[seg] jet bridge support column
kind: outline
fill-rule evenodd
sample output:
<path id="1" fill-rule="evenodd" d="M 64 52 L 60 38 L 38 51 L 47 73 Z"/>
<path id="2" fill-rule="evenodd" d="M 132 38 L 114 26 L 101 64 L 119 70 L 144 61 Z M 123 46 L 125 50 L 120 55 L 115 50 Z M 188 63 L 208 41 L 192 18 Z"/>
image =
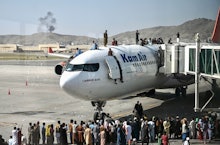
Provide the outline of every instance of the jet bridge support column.
<path id="1" fill-rule="evenodd" d="M 200 69 L 200 37 L 198 32 L 195 36 L 196 46 L 196 54 L 195 59 L 196 57 L 195 62 L 195 105 L 194 110 L 195 112 L 199 112 L 200 111 L 199 104 L 199 85 Z"/>

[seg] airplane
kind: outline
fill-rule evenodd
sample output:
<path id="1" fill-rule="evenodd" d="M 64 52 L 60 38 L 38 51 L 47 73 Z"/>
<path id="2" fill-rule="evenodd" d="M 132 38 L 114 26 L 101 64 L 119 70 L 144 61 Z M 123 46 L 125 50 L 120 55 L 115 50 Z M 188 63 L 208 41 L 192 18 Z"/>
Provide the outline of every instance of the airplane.
<path id="1" fill-rule="evenodd" d="M 160 72 L 160 68 L 164 65 L 163 59 L 161 59 L 162 53 L 161 49 L 161 45 L 121 45 L 117 46 L 112 46 L 100 47 L 94 50 L 89 50 L 66 62 L 62 62 L 56 65 L 55 70 L 56 74 L 61 75 L 60 80 L 60 87 L 67 93 L 73 97 L 89 101 L 91 101 L 92 106 L 96 107 L 96 111 L 94 114 L 94 120 L 104 119 L 103 118 L 105 114 L 102 110 L 108 100 L 118 99 L 126 97 L 132 94 L 138 94 L 147 91 L 151 93 L 155 93 L 155 89 L 170 88 L 176 88 L 175 95 L 186 95 L 186 89 L 188 85 L 193 84 L 195 79 L 194 75 L 189 75 L 181 74 L 177 73 L 168 75 Z M 220 34 L 219 29 L 219 22 L 217 27 L 215 25 L 215 33 Z M 215 39 L 219 41 L 219 34 Z M 112 55 L 109 55 L 109 51 L 112 51 Z M 70 59 L 70 56 L 66 57 Z"/>
<path id="2" fill-rule="evenodd" d="M 56 65 L 55 70 L 56 74 L 61 75 L 60 82 L 60 87 L 66 92 L 70 95 L 77 98 L 91 101 L 92 105 L 96 107 L 97 112 L 95 112 L 94 116 L 94 120 L 98 119 L 103 118 L 104 114 L 102 111 L 102 107 L 105 107 L 106 101 L 116 99 L 127 97 L 127 96 L 132 94 L 136 94 L 148 91 L 154 93 L 156 88 L 176 88 L 176 94 L 182 93 L 184 96 L 186 93 L 186 86 L 190 84 L 194 83 L 194 76 L 181 74 L 172 75 L 168 76 L 163 74 L 159 72 L 159 68 L 161 64 L 159 57 L 160 45 L 148 45 L 144 46 L 136 45 L 121 45 L 119 46 L 114 46 L 100 47 L 95 50 L 89 50 L 81 54 L 63 65 L 63 63 Z M 109 48 L 113 53 L 113 55 L 108 56 Z"/>

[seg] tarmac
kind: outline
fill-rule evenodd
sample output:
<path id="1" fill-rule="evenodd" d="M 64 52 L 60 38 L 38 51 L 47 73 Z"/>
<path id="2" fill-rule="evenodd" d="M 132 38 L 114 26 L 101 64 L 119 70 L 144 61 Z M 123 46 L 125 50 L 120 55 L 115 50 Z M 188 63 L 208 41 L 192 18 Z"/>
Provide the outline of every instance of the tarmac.
<path id="1" fill-rule="evenodd" d="M 170 139 L 169 141 L 169 145 L 182 145 L 182 141 L 178 139 Z M 196 139 L 191 139 L 190 141 L 190 145 L 204 145 L 204 142 L 200 140 Z M 220 140 L 213 140 L 211 141 L 206 143 L 206 144 L 215 145 L 219 145 L 220 144 Z M 149 145 L 158 145 L 158 143 L 156 142 L 152 143 L 149 143 Z M 141 145 L 141 143 L 136 143 L 139 145 Z"/>
<path id="2" fill-rule="evenodd" d="M 0 82 L 1 82 L 0 87 L 0 135 L 2 135 L 4 139 L 8 140 L 14 125 L 22 129 L 23 134 L 27 136 L 27 129 L 29 122 L 36 123 L 37 121 L 54 124 L 59 120 L 62 122 L 69 123 L 70 119 L 76 120 L 78 122 L 91 120 L 93 119 L 94 109 L 89 101 L 83 101 L 70 96 L 63 91 L 59 86 L 59 80 L 60 76 L 57 76 L 54 72 L 54 66 L 62 60 L 44 61 L 24 61 L 20 60 L 16 61 L 1 61 L 0 64 L 1 69 Z M 119 119 L 131 118 L 134 105 L 138 100 L 142 103 L 145 114 L 150 117 L 154 116 L 158 116 L 162 118 L 169 116 L 174 116 L 178 115 L 182 117 L 200 116 L 204 113 L 195 113 L 193 109 L 194 105 L 194 86 L 188 87 L 187 94 L 188 94 L 186 98 L 176 98 L 174 94 L 174 89 L 156 90 L 156 94 L 151 97 L 146 97 L 146 95 L 134 96 L 129 96 L 124 99 L 108 101 L 105 107 L 103 108 L 104 112 L 109 113 L 112 118 Z M 170 144 L 181 144 L 181 141 L 171 139 Z M 201 141 L 196 140 L 192 140 L 192 144 L 200 144 Z M 208 144 L 220 144 L 220 142 L 212 142 Z M 207 86 L 205 84 L 202 90 L 207 90 Z M 158 143 L 149 143 L 153 145 Z M 218 100 L 217 105 L 219 106 Z"/>

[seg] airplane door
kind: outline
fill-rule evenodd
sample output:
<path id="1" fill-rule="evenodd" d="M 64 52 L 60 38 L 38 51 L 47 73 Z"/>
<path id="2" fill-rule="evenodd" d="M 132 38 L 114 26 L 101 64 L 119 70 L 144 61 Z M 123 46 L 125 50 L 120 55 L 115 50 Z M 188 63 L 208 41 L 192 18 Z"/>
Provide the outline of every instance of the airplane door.
<path id="1" fill-rule="evenodd" d="M 120 69 L 118 64 L 115 58 L 113 57 L 115 56 L 107 56 L 105 60 L 109 69 L 109 77 L 112 79 L 120 79 Z"/>

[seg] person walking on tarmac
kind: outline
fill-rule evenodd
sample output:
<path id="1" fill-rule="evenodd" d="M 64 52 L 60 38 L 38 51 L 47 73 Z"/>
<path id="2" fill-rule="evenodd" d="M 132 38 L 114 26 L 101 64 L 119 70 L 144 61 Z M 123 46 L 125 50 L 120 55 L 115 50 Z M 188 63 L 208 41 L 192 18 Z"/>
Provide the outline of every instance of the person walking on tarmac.
<path id="1" fill-rule="evenodd" d="M 142 116 L 143 114 L 143 109 L 142 105 L 138 100 L 134 107 L 133 114 L 134 112 L 134 116 L 136 116 L 139 120 Z"/>

